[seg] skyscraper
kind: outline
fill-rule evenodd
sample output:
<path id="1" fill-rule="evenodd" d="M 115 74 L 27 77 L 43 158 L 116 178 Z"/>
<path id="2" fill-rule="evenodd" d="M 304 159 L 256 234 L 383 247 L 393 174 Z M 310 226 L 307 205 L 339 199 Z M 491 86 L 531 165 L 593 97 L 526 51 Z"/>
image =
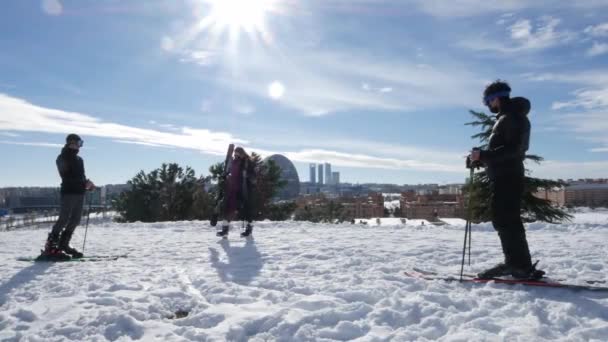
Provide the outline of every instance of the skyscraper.
<path id="1" fill-rule="evenodd" d="M 315 184 L 316 182 L 316 164 L 312 163 L 310 164 L 309 165 L 309 180 L 311 184 Z"/>
<path id="2" fill-rule="evenodd" d="M 323 185 L 324 183 L 323 178 L 324 180 L 323 165 L 324 164 L 318 164 L 318 184 Z"/>
<path id="3" fill-rule="evenodd" d="M 340 172 L 332 172 L 332 184 L 335 185 L 339 185 L 340 181 Z"/>
<path id="4" fill-rule="evenodd" d="M 332 177 L 331 164 L 327 163 L 324 164 L 325 172 L 325 183 L 329 185 L 331 185 L 333 184 Z"/>

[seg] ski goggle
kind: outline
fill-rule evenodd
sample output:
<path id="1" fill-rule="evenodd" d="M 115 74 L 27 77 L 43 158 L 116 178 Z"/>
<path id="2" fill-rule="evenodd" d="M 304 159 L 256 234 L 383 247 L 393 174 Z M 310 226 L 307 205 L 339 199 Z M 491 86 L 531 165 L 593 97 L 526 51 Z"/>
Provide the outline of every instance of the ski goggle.
<path id="1" fill-rule="evenodd" d="M 69 141 L 69 144 L 73 144 L 73 143 L 78 145 L 78 147 L 82 147 L 84 143 L 84 141 L 80 139 L 78 140 L 73 140 Z"/>
<path id="2" fill-rule="evenodd" d="M 484 97 L 484 104 L 489 107 L 491 102 L 495 99 L 501 97 L 506 97 L 510 96 L 510 92 L 508 91 L 500 91 L 502 92 L 498 92 L 491 94 L 487 95 L 489 96 Z"/>

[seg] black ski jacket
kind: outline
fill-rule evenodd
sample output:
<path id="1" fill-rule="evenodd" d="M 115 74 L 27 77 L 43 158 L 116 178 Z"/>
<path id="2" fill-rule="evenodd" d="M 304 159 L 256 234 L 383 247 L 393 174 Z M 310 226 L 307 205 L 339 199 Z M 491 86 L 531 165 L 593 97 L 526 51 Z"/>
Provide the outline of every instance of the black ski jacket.
<path id="1" fill-rule="evenodd" d="M 480 158 L 481 162 L 485 164 L 487 173 L 490 180 L 495 180 L 507 177 L 524 177 L 524 167 L 523 163 L 529 144 L 531 126 L 527 116 L 530 110 L 530 102 L 526 98 L 520 97 L 516 97 L 511 99 L 504 107 L 497 116 L 497 120 L 492 130 L 487 149 L 481 151 Z"/>
<path id="2" fill-rule="evenodd" d="M 84 194 L 86 190 L 87 177 L 86 179 L 83 159 L 77 155 L 77 151 L 71 149 L 65 146 L 56 160 L 57 169 L 62 179 L 61 188 L 61 194 Z"/>

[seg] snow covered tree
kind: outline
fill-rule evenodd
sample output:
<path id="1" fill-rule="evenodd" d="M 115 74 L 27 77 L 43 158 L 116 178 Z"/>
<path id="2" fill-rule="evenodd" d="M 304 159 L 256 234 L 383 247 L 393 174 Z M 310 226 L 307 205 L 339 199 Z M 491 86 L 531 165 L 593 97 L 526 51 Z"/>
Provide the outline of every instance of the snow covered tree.
<path id="1" fill-rule="evenodd" d="M 565 220 L 569 220 L 573 217 L 561 209 L 555 206 L 548 200 L 542 199 L 533 195 L 541 189 L 563 188 L 565 185 L 563 182 L 536 178 L 526 176 L 524 195 L 522 199 L 522 213 L 524 221 L 529 222 L 540 221 L 552 223 L 557 223 Z M 491 193 L 489 179 L 485 171 L 481 171 L 474 174 L 472 186 L 468 183 L 464 186 L 464 191 L 472 195 L 471 203 L 472 217 L 472 221 L 489 221 L 491 217 L 490 201 Z M 496 116 L 470 110 L 470 114 L 474 117 L 474 121 L 465 124 L 475 127 L 480 127 L 481 132 L 472 136 L 473 139 L 478 139 L 482 144 L 480 148 L 486 148 L 496 120 Z M 526 155 L 526 159 L 538 163 L 543 161 L 542 157 L 535 155 Z M 525 173 L 530 174 L 527 168 Z"/>

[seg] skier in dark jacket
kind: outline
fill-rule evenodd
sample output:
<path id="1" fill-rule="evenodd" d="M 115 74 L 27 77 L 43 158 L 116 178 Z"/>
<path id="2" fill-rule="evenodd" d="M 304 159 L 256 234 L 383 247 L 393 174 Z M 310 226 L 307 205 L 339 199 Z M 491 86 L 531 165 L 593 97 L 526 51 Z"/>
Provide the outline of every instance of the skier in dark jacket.
<path id="1" fill-rule="evenodd" d="M 226 177 L 225 188 L 225 193 L 223 205 L 223 215 L 224 219 L 221 230 L 216 234 L 219 236 L 227 236 L 230 228 L 230 223 L 236 216 L 237 211 L 241 218 L 247 221 L 247 225 L 245 231 L 241 233 L 242 237 L 250 236 L 253 228 L 252 224 L 254 208 L 253 193 L 256 180 L 255 164 L 242 147 L 237 147 L 234 151 L 234 157 L 229 167 L 229 172 Z"/>
<path id="2" fill-rule="evenodd" d="M 492 223 L 499 236 L 504 254 L 505 261 L 477 275 L 481 278 L 490 278 L 510 275 L 516 278 L 540 278 L 545 273 L 536 269 L 532 263 L 523 223 L 521 217 L 521 203 L 524 192 L 525 171 L 524 166 L 525 154 L 529 147 L 529 143 L 531 126 L 527 116 L 530 110 L 530 101 L 522 97 L 510 98 L 511 87 L 505 82 L 499 80 L 487 86 L 484 92 L 484 102 L 491 112 L 497 114 L 497 120 L 492 130 L 487 149 L 483 150 L 474 149 L 469 158 L 473 166 L 481 164 L 485 165 L 487 174 L 490 180 L 491 198 Z"/>
<path id="3" fill-rule="evenodd" d="M 56 161 L 57 168 L 62 180 L 61 187 L 61 205 L 59 217 L 48 236 L 44 250 L 41 257 L 52 259 L 67 259 L 71 257 L 82 257 L 82 253 L 78 251 L 69 244 L 74 231 L 80 222 L 84 202 L 85 192 L 88 190 L 93 190 L 95 186 L 91 181 L 86 178 L 83 159 L 78 156 L 79 150 L 83 145 L 83 141 L 77 134 L 69 134 L 66 138 L 66 143 Z"/>

